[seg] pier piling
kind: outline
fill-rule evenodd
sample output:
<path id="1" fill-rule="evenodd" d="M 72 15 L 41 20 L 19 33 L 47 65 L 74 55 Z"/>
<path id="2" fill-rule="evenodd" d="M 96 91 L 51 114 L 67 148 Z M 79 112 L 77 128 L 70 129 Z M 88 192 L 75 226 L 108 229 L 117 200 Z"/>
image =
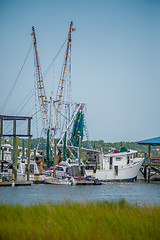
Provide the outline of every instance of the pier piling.
<path id="1" fill-rule="evenodd" d="M 81 178 L 81 136 L 79 136 L 79 181 Z"/>
<path id="2" fill-rule="evenodd" d="M 28 154 L 27 158 L 28 156 L 27 165 L 27 181 L 29 181 L 30 167 L 30 159 L 31 145 L 31 138 L 29 135 L 28 142 Z"/>
<path id="3" fill-rule="evenodd" d="M 12 173 L 14 177 L 14 181 L 18 180 L 17 179 L 17 164 L 18 150 L 18 136 L 14 136 L 13 139 L 13 157 L 12 155 L 13 160 L 13 164 Z"/>
<path id="4" fill-rule="evenodd" d="M 24 141 L 24 139 L 22 139 L 22 158 L 24 158 L 25 154 Z"/>

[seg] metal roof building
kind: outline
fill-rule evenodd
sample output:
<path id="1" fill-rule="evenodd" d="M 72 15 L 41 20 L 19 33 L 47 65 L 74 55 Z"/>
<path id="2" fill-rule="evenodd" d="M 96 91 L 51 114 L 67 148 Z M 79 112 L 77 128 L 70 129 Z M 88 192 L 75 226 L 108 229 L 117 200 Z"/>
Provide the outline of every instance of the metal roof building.
<path id="1" fill-rule="evenodd" d="M 157 138 L 145 139 L 147 140 L 137 141 L 136 143 L 144 145 L 150 145 L 155 146 L 156 145 L 160 145 L 160 137 L 155 137 Z"/>
<path id="2" fill-rule="evenodd" d="M 147 167 L 148 169 L 148 182 L 150 182 L 150 177 L 156 174 L 156 173 L 160 174 L 159 165 L 160 167 L 160 159 L 159 157 L 155 158 L 151 158 L 151 146 L 160 146 L 160 137 L 157 137 L 155 138 L 148 139 L 144 140 L 135 142 L 142 145 L 148 145 L 148 162 L 144 167 L 144 176 L 146 181 L 147 175 Z M 151 175 L 151 170 L 155 172 L 152 174 Z"/>

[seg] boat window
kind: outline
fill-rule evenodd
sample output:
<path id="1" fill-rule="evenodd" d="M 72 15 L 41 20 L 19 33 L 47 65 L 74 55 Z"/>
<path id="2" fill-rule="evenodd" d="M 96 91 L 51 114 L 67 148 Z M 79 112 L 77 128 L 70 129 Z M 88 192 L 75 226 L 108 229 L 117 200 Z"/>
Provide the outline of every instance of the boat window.
<path id="1" fill-rule="evenodd" d="M 115 175 L 118 176 L 118 166 L 114 166 Z"/>
<path id="2" fill-rule="evenodd" d="M 74 166 L 74 176 L 79 176 L 79 170 L 78 166 Z"/>
<path id="3" fill-rule="evenodd" d="M 110 169 L 112 169 L 113 163 L 113 159 L 114 158 L 110 157 Z"/>
<path id="4" fill-rule="evenodd" d="M 121 161 L 121 157 L 116 157 L 116 161 Z"/>
<path id="5" fill-rule="evenodd" d="M 81 166 L 81 176 L 84 176 L 85 174 L 85 167 L 83 166 Z"/>
<path id="6" fill-rule="evenodd" d="M 74 172 L 74 168 L 75 167 L 71 166 L 71 176 L 74 177 L 75 176 Z"/>
<path id="7" fill-rule="evenodd" d="M 134 153 L 134 158 L 138 157 L 137 156 L 137 153 Z"/>
<path id="8" fill-rule="evenodd" d="M 130 160 L 130 156 L 128 154 L 127 156 L 127 164 L 129 164 Z"/>
<path id="9" fill-rule="evenodd" d="M 7 149 L 8 148 L 4 147 L 4 151 L 7 151 Z"/>
<path id="10" fill-rule="evenodd" d="M 66 173 L 70 173 L 69 168 L 66 168 Z"/>
<path id="11" fill-rule="evenodd" d="M 65 170 L 61 167 L 57 166 L 56 169 L 58 171 L 63 171 Z"/>

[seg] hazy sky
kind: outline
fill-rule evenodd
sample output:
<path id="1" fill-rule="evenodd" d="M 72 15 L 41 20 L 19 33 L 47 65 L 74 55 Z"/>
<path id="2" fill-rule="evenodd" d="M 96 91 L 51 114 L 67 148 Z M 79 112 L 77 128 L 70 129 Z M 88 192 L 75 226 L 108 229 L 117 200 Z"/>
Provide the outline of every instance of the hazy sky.
<path id="1" fill-rule="evenodd" d="M 76 31 L 72 33 L 72 100 L 75 102 L 85 102 L 87 107 L 87 124 L 91 140 L 98 140 L 102 139 L 106 142 L 127 141 L 133 141 L 160 136 L 160 1 L 158 0 L 89 0 L 74 1 L 52 0 L 0 0 L 0 79 L 1 83 L 0 92 L 0 109 L 2 109 L 6 97 L 9 94 L 21 68 L 28 51 L 32 43 L 32 39 L 31 34 L 33 24 L 35 27 L 38 45 L 38 50 L 42 72 L 47 68 L 61 47 L 67 36 L 70 23 L 72 20 Z M 24 67 L 18 79 L 15 87 L 2 113 L 0 114 L 15 115 L 15 111 L 24 98 L 31 90 L 34 86 L 34 51 L 32 47 Z M 52 88 L 54 79 L 55 88 L 60 76 L 60 72 L 63 62 L 65 51 L 65 47 L 55 63 L 45 80 L 45 86 L 48 97 Z M 31 115 L 35 112 L 34 105 L 34 95 L 26 108 L 21 109 L 20 115 Z"/>

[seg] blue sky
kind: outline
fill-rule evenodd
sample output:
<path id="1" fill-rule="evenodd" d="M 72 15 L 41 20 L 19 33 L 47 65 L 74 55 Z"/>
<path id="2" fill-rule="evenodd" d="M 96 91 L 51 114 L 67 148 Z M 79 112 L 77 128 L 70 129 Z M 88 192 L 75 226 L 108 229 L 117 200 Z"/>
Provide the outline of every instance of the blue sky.
<path id="1" fill-rule="evenodd" d="M 8 95 L 15 81 L 29 49 L 32 43 L 32 38 L 30 35 L 33 24 L 35 27 L 38 45 L 38 50 L 42 72 L 44 72 L 62 45 L 68 33 L 70 23 L 72 20 L 76 30 L 72 35 L 72 100 L 75 102 L 85 102 L 87 107 L 87 124 L 91 141 L 102 139 L 106 142 L 127 141 L 135 141 L 147 138 L 155 137 L 160 135 L 159 119 L 160 119 L 160 42 L 160 1 L 152 0 L 120 0 L 78 1 L 48 0 L 44 1 L 40 0 L 29 1 L 11 0 L 0 0 L 0 30 L 1 34 L 0 41 L 0 79 L 1 83 L 0 94 L 0 109 L 2 109 L 5 99 Z M 32 48 L 25 65 L 14 89 L 6 105 L 1 114 L 12 115 L 25 96 L 34 87 L 34 52 Z M 65 52 L 65 47 L 44 81 L 47 94 L 49 96 L 54 81 L 55 89 L 58 82 Z M 34 105 L 34 96 L 28 106 L 21 111 L 20 115 L 26 115 Z M 31 115 L 35 112 L 34 108 Z M 34 132 L 34 125 L 32 129 Z"/>

